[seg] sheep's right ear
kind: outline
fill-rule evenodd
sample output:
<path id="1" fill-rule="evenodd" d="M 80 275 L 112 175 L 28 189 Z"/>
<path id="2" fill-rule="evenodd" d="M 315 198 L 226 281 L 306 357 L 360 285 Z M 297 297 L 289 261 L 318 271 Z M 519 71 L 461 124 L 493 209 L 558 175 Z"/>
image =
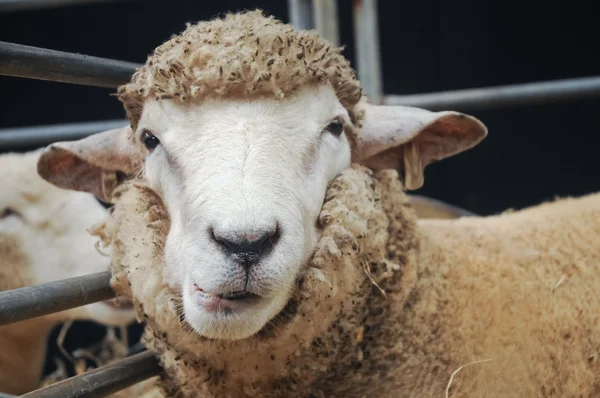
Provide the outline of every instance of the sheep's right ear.
<path id="1" fill-rule="evenodd" d="M 41 154 L 37 164 L 37 172 L 44 179 L 54 185 L 61 188 L 88 192 L 93 194 L 101 200 L 108 201 L 121 176 L 134 174 L 139 170 L 141 165 L 135 153 L 135 148 L 128 138 L 131 131 L 129 126 L 101 132 L 76 141 L 60 142 L 49 145 Z"/>

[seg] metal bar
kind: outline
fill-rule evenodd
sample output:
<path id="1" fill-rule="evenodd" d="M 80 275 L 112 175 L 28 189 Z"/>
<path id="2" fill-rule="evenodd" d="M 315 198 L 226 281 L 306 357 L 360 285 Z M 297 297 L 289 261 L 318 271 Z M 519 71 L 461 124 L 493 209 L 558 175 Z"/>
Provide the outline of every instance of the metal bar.
<path id="1" fill-rule="evenodd" d="M 131 356 L 135 354 L 137 354 L 146 350 L 147 349 L 145 345 L 141 342 L 138 342 L 129 348 L 129 355 Z"/>
<path id="2" fill-rule="evenodd" d="M 385 105 L 401 105 L 419 107 L 431 110 L 478 110 L 530 105 L 577 100 L 600 96 L 600 76 L 577 78 L 493 87 L 481 88 L 412 95 L 389 95 L 384 98 Z"/>
<path id="3" fill-rule="evenodd" d="M 440 200 L 425 196 L 420 195 L 416 195 L 410 194 L 408 196 L 410 200 L 418 204 L 425 204 L 434 208 L 440 209 L 449 214 L 451 214 L 456 217 L 475 217 L 480 215 L 460 207 L 449 204 Z"/>
<path id="4" fill-rule="evenodd" d="M 0 398 L 13 398 L 17 396 L 13 395 L 12 395 L 0 392 Z"/>
<path id="5" fill-rule="evenodd" d="M 313 17 L 311 0 L 288 0 L 288 9 L 290 22 L 293 27 L 298 30 L 307 30 L 314 29 L 314 19 Z"/>
<path id="6" fill-rule="evenodd" d="M 337 0 L 313 0 L 313 9 L 314 21 L 316 29 L 322 37 L 331 42 L 335 46 L 339 46 L 339 38 L 338 19 L 337 4 Z"/>
<path id="7" fill-rule="evenodd" d="M 95 369 L 84 374 L 67 379 L 23 395 L 20 397 L 39 398 L 52 398 L 56 397 L 67 398 L 91 398 L 104 397 L 124 389 L 141 381 L 155 376 L 159 374 L 161 370 L 159 363 L 153 353 L 149 351 L 144 352 L 128 357 L 117 362 Z"/>
<path id="8" fill-rule="evenodd" d="M 362 87 L 372 102 L 378 104 L 382 102 L 383 94 L 380 60 L 380 47 L 378 30 L 377 5 L 377 0 L 354 0 L 354 35 L 356 47 L 357 70 Z"/>
<path id="9" fill-rule="evenodd" d="M 5 150 L 24 147 L 44 146 L 56 141 L 68 141 L 80 139 L 95 133 L 120 127 L 127 125 L 128 121 L 124 119 L 99 121 L 79 123 L 59 124 L 43 126 L 36 126 L 0 129 L 0 150 Z"/>
<path id="10" fill-rule="evenodd" d="M 47 283 L 35 286 L 31 286 L 0 292 L 0 326 L 9 324 L 58 312 L 96 302 L 115 298 L 115 293 L 110 286 L 111 273 L 107 271 L 89 275 L 71 278 Z"/>
<path id="11" fill-rule="evenodd" d="M 0 75 L 4 75 L 27 78 L 101 87 L 114 88 L 129 81 L 136 68 L 141 65 L 133 63 L 89 56 L 34 47 L 0 41 Z"/>
<path id="12" fill-rule="evenodd" d="M 117 0 L 4 0 L 0 0 L 0 12 L 10 12 L 28 10 L 51 8 L 62 6 L 85 4 L 113 2 Z M 117 1 L 129 1 L 127 0 L 119 0 Z"/>

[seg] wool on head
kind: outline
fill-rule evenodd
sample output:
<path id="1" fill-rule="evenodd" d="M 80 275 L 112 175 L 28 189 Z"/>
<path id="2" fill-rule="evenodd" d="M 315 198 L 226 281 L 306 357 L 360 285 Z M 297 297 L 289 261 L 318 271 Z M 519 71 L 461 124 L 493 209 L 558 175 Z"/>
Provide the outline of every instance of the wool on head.
<path id="1" fill-rule="evenodd" d="M 265 17 L 260 10 L 236 14 L 228 14 L 223 18 L 188 25 L 186 30 L 158 47 L 143 66 L 133 75 L 131 82 L 118 88 L 118 96 L 123 103 L 131 125 L 135 129 L 142 113 L 145 99 L 174 99 L 183 104 L 196 103 L 208 98 L 287 98 L 303 87 L 315 84 L 330 85 L 353 118 L 361 118 L 353 110 L 361 98 L 362 92 L 355 73 L 347 59 L 341 55 L 340 50 L 313 31 L 298 31 L 271 16 Z"/>

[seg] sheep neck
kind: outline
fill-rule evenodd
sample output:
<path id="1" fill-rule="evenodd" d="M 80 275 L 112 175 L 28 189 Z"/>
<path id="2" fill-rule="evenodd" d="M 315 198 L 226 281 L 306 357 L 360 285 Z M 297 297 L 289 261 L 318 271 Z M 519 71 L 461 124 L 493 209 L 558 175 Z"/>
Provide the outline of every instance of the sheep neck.
<path id="1" fill-rule="evenodd" d="M 104 234 L 114 243 L 113 260 L 113 286 L 118 293 L 133 299 L 140 318 L 146 320 L 144 343 L 158 354 L 165 372 L 160 384 L 167 396 L 233 397 L 238 396 L 304 396 L 307 391 L 327 391 L 329 381 L 351 380 L 347 376 L 357 371 L 367 362 L 382 331 L 390 331 L 397 319 L 389 315 L 406 302 L 416 281 L 416 259 L 418 252 L 414 210 L 404 192 L 396 172 L 389 171 L 372 174 L 369 170 L 355 165 L 344 172 L 329 188 L 319 221 L 322 227 L 322 236 L 313 258 L 303 271 L 284 324 L 275 324 L 272 331 L 241 341 L 208 341 L 196 335 L 179 312 L 179 293 L 162 283 L 162 265 L 161 248 L 168 229 L 166 212 L 156 195 L 138 183 L 129 184 L 117 191 L 112 221 L 107 226 Z M 146 227 L 147 236 L 140 236 L 140 223 Z M 320 381 L 319 376 L 326 374 L 327 378 Z"/>

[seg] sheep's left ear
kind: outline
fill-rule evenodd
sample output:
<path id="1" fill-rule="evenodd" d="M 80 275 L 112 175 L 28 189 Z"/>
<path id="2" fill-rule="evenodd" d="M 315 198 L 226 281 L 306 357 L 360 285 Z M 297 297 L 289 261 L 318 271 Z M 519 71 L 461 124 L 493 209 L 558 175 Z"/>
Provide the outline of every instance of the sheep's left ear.
<path id="1" fill-rule="evenodd" d="M 75 141 L 57 142 L 50 145 L 43 150 L 38 160 L 37 167 L 38 175 L 59 188 L 90 192 L 103 201 L 110 202 L 111 195 L 123 176 L 135 174 L 141 167 L 140 159 L 136 155 L 135 146 L 127 140 L 132 131 L 128 125 L 123 127 L 105 131 Z"/>
<path id="2" fill-rule="evenodd" d="M 364 116 L 356 145 L 356 160 L 372 169 L 398 169 L 404 180 L 405 187 L 412 190 L 420 188 L 423 184 L 423 170 L 429 164 L 462 152 L 475 146 L 487 136 L 487 127 L 476 118 L 460 113 L 447 111 L 441 112 L 433 112 L 417 108 L 401 106 L 381 106 L 363 103 Z"/>

